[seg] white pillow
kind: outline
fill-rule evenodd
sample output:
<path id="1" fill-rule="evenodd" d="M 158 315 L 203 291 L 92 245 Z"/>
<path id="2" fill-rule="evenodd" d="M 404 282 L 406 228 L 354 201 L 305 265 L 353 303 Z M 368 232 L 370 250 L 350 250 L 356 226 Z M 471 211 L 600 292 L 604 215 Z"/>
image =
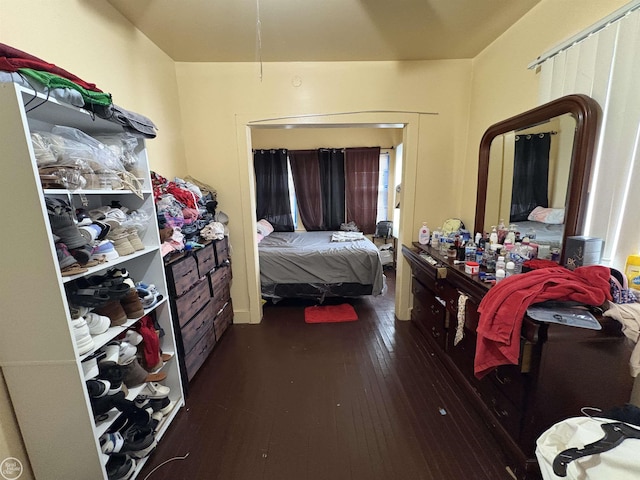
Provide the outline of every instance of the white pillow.
<path id="1" fill-rule="evenodd" d="M 265 219 L 261 219 L 256 223 L 257 233 L 258 233 L 265 237 L 267 236 L 274 231 L 274 229 L 272 225 L 266 220 Z"/>
<path id="2" fill-rule="evenodd" d="M 564 222 L 565 211 L 564 208 L 557 208 L 559 209 L 540 207 L 542 206 L 538 206 L 532 210 L 528 216 L 528 220 L 533 221 L 549 224 L 563 224 Z"/>

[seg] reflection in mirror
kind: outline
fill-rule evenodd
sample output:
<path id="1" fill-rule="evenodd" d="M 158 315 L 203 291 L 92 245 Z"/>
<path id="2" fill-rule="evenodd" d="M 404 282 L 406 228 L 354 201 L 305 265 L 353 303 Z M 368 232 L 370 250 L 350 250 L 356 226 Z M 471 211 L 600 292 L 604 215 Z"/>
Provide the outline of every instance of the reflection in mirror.
<path id="1" fill-rule="evenodd" d="M 491 232 L 492 226 L 497 226 L 502 222 L 506 225 L 518 225 L 516 229 L 523 236 L 535 236 L 537 243 L 560 249 L 562 262 L 562 246 L 566 237 L 581 233 L 587 201 L 588 184 L 597 125 L 598 106 L 595 101 L 585 95 L 569 95 L 491 126 L 484 135 L 480 147 L 475 228 L 476 232 Z"/>
<path id="2" fill-rule="evenodd" d="M 564 229 L 564 216 L 559 212 L 555 215 L 563 218 L 551 218 L 547 215 L 546 222 L 534 220 L 531 214 L 535 207 L 550 208 L 565 211 L 569 174 L 576 122 L 572 115 L 567 113 L 531 127 L 507 132 L 494 138 L 490 146 L 484 228 L 484 232 L 490 232 L 492 227 L 504 222 L 507 227 L 511 225 L 524 237 L 535 238 L 537 243 L 546 244 L 553 248 L 560 248 Z M 538 220 L 542 220 L 542 215 L 538 215 Z"/>

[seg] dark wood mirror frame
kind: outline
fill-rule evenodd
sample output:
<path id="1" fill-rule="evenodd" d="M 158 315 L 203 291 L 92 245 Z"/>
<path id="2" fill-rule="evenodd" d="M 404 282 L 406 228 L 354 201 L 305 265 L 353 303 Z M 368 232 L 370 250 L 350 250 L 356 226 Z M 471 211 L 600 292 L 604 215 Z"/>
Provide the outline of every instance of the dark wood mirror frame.
<path id="1" fill-rule="evenodd" d="M 575 94 L 565 96 L 490 126 L 482 137 L 480 144 L 475 223 L 475 232 L 484 232 L 484 220 L 491 144 L 494 138 L 505 133 L 525 128 L 564 114 L 570 114 L 574 117 L 576 124 L 568 183 L 568 193 L 565 208 L 565 223 L 561 245 L 565 245 L 566 237 L 581 234 L 583 229 L 588 197 L 588 190 L 592 161 L 596 140 L 600 115 L 600 108 L 596 101 L 585 95 Z M 564 264 L 564 248 L 561 253 L 560 264 Z"/>

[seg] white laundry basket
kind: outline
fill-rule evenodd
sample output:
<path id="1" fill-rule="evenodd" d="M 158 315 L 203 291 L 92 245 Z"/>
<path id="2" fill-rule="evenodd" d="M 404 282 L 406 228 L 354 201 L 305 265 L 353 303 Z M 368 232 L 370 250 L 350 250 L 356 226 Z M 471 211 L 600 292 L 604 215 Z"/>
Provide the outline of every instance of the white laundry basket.
<path id="1" fill-rule="evenodd" d="M 567 466 L 565 478 L 555 474 L 553 468 L 553 461 L 559 453 L 570 448 L 580 448 L 604 438 L 605 434 L 601 427 L 602 423 L 611 423 L 616 421 L 610 419 L 586 417 L 573 417 L 555 424 L 538 438 L 537 443 L 536 454 L 544 480 L 640 480 L 640 439 L 627 438 L 610 450 L 597 454 L 581 457 L 570 462 Z M 629 425 L 637 429 L 637 426 Z"/>

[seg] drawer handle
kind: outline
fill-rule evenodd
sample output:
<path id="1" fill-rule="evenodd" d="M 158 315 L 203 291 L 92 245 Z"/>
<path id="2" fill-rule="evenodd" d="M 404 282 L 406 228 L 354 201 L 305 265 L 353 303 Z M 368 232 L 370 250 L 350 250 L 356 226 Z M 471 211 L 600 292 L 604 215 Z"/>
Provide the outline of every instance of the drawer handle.
<path id="1" fill-rule="evenodd" d="M 496 405 L 494 404 L 491 406 L 492 410 L 498 418 L 506 418 L 510 415 L 509 414 L 506 410 L 502 409 L 498 409 Z"/>
<path id="2" fill-rule="evenodd" d="M 434 315 L 436 315 L 440 313 L 440 311 L 434 304 L 430 305 L 431 310 Z"/>
<path id="3" fill-rule="evenodd" d="M 203 321 L 197 328 L 196 326 L 196 331 L 200 330 L 200 328 L 202 328 L 206 323 L 206 321 Z"/>
<path id="4" fill-rule="evenodd" d="M 498 372 L 497 370 L 492 373 L 494 373 L 494 377 L 499 383 L 503 385 L 507 385 L 511 383 L 512 380 L 511 379 L 509 376 L 505 376 L 501 377 Z"/>
<path id="5" fill-rule="evenodd" d="M 182 277 L 185 277 L 189 275 L 193 272 L 193 269 L 191 269 L 189 270 L 183 274 L 182 273 Z"/>
<path id="6" fill-rule="evenodd" d="M 200 300 L 201 296 L 200 294 L 191 304 L 192 305 L 196 304 L 199 300 Z"/>
<path id="7" fill-rule="evenodd" d="M 432 327 L 431 330 L 432 330 L 432 334 L 434 338 L 439 338 L 440 336 L 440 332 L 434 327 Z"/>
<path id="8" fill-rule="evenodd" d="M 198 354 L 201 355 L 206 352 L 208 348 L 208 344 L 207 344 L 205 345 L 204 345 L 200 353 Z"/>

